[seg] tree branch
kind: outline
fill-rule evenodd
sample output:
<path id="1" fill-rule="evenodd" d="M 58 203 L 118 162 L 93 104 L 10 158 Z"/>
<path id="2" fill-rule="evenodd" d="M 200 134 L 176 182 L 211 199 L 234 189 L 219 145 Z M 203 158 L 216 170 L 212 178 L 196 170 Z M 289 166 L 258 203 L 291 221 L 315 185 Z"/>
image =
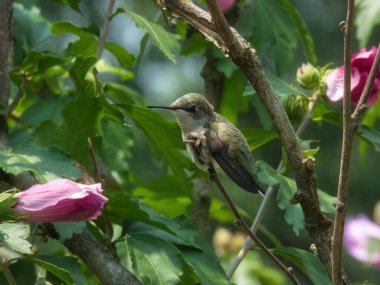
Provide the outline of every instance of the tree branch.
<path id="1" fill-rule="evenodd" d="M 331 271 L 330 249 L 329 242 L 330 241 L 329 230 L 331 226 L 331 222 L 327 220 L 320 210 L 319 200 L 317 194 L 317 185 L 313 162 L 305 159 L 290 122 L 278 98 L 274 93 L 266 76 L 263 71 L 260 60 L 255 52 L 244 38 L 234 29 L 229 27 L 226 29 L 223 23 L 218 21 L 221 19 L 211 19 L 210 15 L 195 5 L 191 1 L 183 0 L 160 0 L 162 5 L 169 11 L 178 15 L 205 35 L 207 39 L 211 41 L 230 57 L 233 62 L 237 65 L 246 76 L 255 89 L 260 99 L 266 107 L 279 134 L 281 141 L 290 163 L 293 169 L 298 189 L 296 199 L 292 199 L 295 203 L 299 202 L 303 210 L 305 221 L 305 226 L 318 250 L 318 256 L 329 272 Z M 213 16 L 220 17 L 220 13 L 215 11 L 210 11 Z M 210 5 L 210 9 L 219 9 L 218 6 Z M 232 32 L 233 40 L 226 41 L 231 35 Z M 219 23 L 217 27 L 212 21 Z"/>
<path id="2" fill-rule="evenodd" d="M 344 227 L 345 213 L 345 206 L 349 185 L 349 175 L 351 151 L 354 131 L 351 126 L 351 49 L 354 0 L 347 0 L 347 12 L 345 24 L 344 45 L 344 86 L 343 109 L 343 136 L 341 158 L 339 176 L 338 189 L 336 205 L 336 211 L 334 229 L 332 239 L 332 284 L 337 285 L 342 283 L 342 267 L 341 263 L 342 251 L 342 243 Z"/>
<path id="3" fill-rule="evenodd" d="M 250 237 L 250 238 L 278 267 L 282 271 L 289 277 L 293 284 L 300 284 L 296 277 L 292 268 L 287 268 L 261 241 L 249 228 L 239 213 L 237 209 L 222 185 L 215 171 L 214 167 L 211 162 L 208 170 L 210 175 L 210 179 L 215 182 L 215 183 L 225 199 L 233 213 L 236 218 L 236 223 L 245 234 Z"/>
<path id="4" fill-rule="evenodd" d="M 13 51 L 12 32 L 12 0 L 2 0 L 0 3 L 0 106 L 6 109 L 8 105 L 10 90 L 10 81 L 9 72 L 11 68 L 12 64 Z M 0 146 L 4 147 L 8 146 L 7 136 L 8 132 L 8 127 L 5 113 L 4 115 L 0 115 Z"/>
<path id="5" fill-rule="evenodd" d="M 254 221 L 249 229 L 254 233 L 256 233 L 265 211 L 268 206 L 277 187 L 271 186 L 267 188 L 265 196 L 255 217 Z M 318 94 L 316 90 L 311 97 L 309 102 L 307 111 L 304 116 L 296 132 L 297 136 L 301 136 L 305 130 L 310 121 L 311 116 L 316 105 L 318 101 Z M 248 252 L 252 246 L 252 241 L 248 236 L 243 245 L 236 258 L 232 262 L 230 267 L 227 271 L 227 275 L 230 279 L 234 273 Z M 280 172 L 285 164 L 281 160 L 277 167 L 276 171 Z"/>
<path id="6" fill-rule="evenodd" d="M 125 285 L 123 284 L 136 285 L 141 284 L 135 275 L 125 269 L 112 254 L 112 253 L 105 248 L 86 228 L 81 234 L 73 234 L 72 237 L 64 241 L 64 245 L 74 254 L 82 259 L 87 266 L 95 273 L 100 280 L 102 284 L 113 285 Z M 58 234 L 55 230 L 53 224 L 47 223 L 43 224 L 43 228 L 49 236 L 55 239 L 59 238 Z"/>

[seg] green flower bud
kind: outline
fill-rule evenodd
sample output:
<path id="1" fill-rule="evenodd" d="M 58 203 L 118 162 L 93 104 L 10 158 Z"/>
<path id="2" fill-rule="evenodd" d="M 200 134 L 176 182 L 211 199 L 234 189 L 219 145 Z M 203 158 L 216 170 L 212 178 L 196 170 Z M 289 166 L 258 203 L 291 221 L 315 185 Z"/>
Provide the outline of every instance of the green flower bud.
<path id="1" fill-rule="evenodd" d="M 302 64 L 302 66 L 298 68 L 296 78 L 297 81 L 303 88 L 308 89 L 312 89 L 318 86 L 318 85 L 320 81 L 320 74 L 319 70 L 309 63 L 305 64 Z"/>
<path id="2" fill-rule="evenodd" d="M 298 123 L 303 117 L 307 110 L 308 101 L 306 97 L 305 96 L 301 96 L 289 95 L 283 105 L 284 105 L 285 110 L 289 118 L 292 123 Z"/>

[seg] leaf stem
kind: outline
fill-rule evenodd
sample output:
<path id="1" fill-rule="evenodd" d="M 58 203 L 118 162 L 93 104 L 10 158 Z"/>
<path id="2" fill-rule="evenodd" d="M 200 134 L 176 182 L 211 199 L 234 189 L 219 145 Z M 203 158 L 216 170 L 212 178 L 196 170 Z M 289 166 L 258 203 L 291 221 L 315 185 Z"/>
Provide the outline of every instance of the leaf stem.
<path id="1" fill-rule="evenodd" d="M 210 162 L 208 171 L 210 175 L 210 179 L 215 183 L 225 199 L 233 213 L 236 218 L 236 223 L 239 228 L 248 236 L 249 236 L 252 241 L 261 248 L 266 255 L 289 277 L 293 284 L 300 284 L 296 277 L 292 268 L 288 268 L 274 255 L 256 235 L 251 231 L 246 223 L 239 213 L 237 209 L 224 188 L 219 179 L 215 171 L 214 166 Z"/>

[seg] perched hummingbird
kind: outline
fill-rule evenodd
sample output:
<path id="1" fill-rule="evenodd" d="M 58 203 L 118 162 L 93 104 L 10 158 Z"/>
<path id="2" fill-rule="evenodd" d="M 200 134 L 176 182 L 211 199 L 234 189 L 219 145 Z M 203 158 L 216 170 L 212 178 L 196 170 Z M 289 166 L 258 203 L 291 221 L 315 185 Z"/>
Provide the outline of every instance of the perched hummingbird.
<path id="1" fill-rule="evenodd" d="M 195 93 L 189 93 L 176 100 L 167 107 L 163 106 L 147 106 L 150 108 L 157 108 L 168 109 L 174 111 L 179 125 L 182 131 L 182 137 L 184 142 L 196 165 L 203 170 L 209 170 L 214 160 L 228 176 L 239 186 L 245 190 L 254 193 L 259 192 L 264 195 L 264 190 L 258 183 L 256 179 L 254 161 L 248 147 L 247 142 L 242 133 L 234 125 L 221 115 L 215 112 L 213 107 L 203 95 Z"/>

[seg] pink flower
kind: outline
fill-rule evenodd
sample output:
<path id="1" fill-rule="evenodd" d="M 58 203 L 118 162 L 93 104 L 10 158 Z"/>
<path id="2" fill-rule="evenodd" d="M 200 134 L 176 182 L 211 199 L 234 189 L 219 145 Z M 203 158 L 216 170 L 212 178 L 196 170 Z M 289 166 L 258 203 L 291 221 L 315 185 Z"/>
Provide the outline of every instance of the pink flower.
<path id="1" fill-rule="evenodd" d="M 236 0 L 217 0 L 217 2 L 222 12 L 228 12 L 235 4 Z"/>
<path id="2" fill-rule="evenodd" d="M 102 207 L 109 200 L 101 194 L 102 191 L 101 184 L 97 184 L 87 185 L 74 182 L 68 179 L 56 179 L 44 184 L 37 184 L 25 191 L 18 193 L 18 200 L 12 207 L 20 214 L 26 216 L 25 220 L 39 222 L 79 221 L 90 219 L 95 219 L 100 215 Z"/>
<path id="3" fill-rule="evenodd" d="M 364 48 L 360 50 L 356 53 L 352 55 L 351 60 L 351 101 L 355 104 L 357 104 L 359 100 L 365 84 L 376 55 L 377 48 L 373 47 L 372 49 L 368 51 Z M 344 66 L 341 66 L 326 77 L 327 91 L 327 95 L 330 100 L 334 102 L 342 100 L 343 96 L 344 74 Z M 376 77 L 371 93 L 367 101 L 366 105 L 369 106 L 376 102 L 377 98 L 377 93 L 380 89 L 380 67 L 376 75 Z"/>
<path id="4" fill-rule="evenodd" d="M 345 225 L 344 240 L 345 245 L 350 255 L 356 259 L 360 261 L 365 262 L 378 269 L 380 269 L 380 225 L 375 224 L 364 215 L 360 215 L 356 218 L 348 218 Z"/>

